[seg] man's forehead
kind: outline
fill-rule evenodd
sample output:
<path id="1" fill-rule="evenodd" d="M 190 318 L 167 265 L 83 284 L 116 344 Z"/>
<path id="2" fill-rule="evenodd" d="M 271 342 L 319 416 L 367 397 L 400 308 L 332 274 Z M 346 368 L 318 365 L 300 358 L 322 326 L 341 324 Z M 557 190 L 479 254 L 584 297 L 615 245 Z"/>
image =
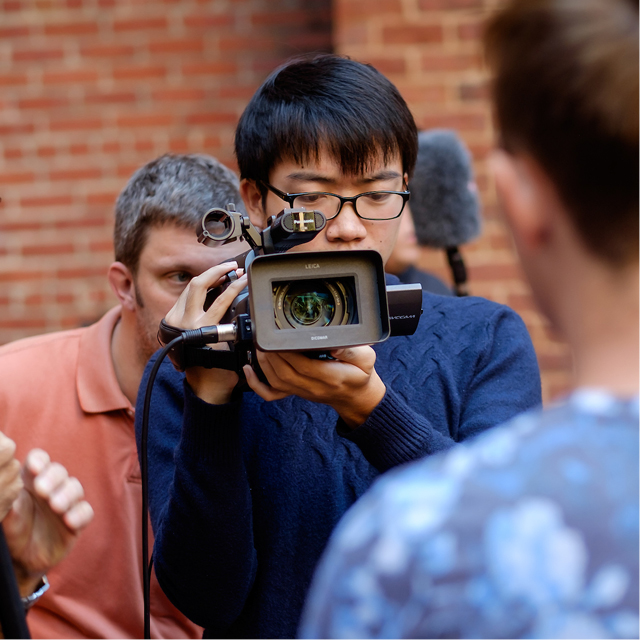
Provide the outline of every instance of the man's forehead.
<path id="1" fill-rule="evenodd" d="M 339 159 L 327 152 L 320 152 L 317 157 L 311 157 L 304 160 L 298 160 L 291 158 L 281 160 L 274 165 L 271 175 L 277 175 L 293 180 L 334 181 L 347 179 L 355 183 L 364 183 L 382 180 L 388 180 L 404 176 L 400 154 L 391 155 L 385 158 L 382 153 L 377 154 L 364 163 L 355 170 L 346 171 Z"/>
<path id="2" fill-rule="evenodd" d="M 143 250 L 152 249 L 156 246 L 171 245 L 177 243 L 192 242 L 197 243 L 197 223 L 180 223 L 176 221 L 167 220 L 150 225 L 147 229 L 145 244 Z"/>
<path id="3" fill-rule="evenodd" d="M 213 248 L 205 246 L 197 241 L 197 235 L 195 226 L 187 226 L 176 223 L 167 222 L 161 225 L 155 225 L 149 228 L 147 238 L 140 257 L 141 262 L 152 263 L 160 267 L 173 268 L 177 270 L 191 271 L 212 266 L 237 255 L 248 249 L 245 242 L 235 242 Z"/>

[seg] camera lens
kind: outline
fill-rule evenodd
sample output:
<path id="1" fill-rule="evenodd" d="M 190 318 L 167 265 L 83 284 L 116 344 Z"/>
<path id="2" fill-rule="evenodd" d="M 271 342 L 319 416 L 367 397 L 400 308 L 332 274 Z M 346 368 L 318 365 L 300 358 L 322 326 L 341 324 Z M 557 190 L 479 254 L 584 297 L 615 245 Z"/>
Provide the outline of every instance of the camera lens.
<path id="1" fill-rule="evenodd" d="M 305 283 L 302 287 L 291 287 L 284 298 L 284 314 L 292 325 L 311 326 L 315 325 L 324 326 L 330 323 L 335 311 L 335 306 L 333 298 L 327 288 L 321 283 L 310 285 L 314 288 L 309 291 L 309 284 Z"/>
<path id="2" fill-rule="evenodd" d="M 348 324 L 350 319 L 353 323 L 353 295 L 349 284 L 340 280 L 303 280 L 286 283 L 274 283 L 273 289 L 276 324 L 280 329 L 291 328 L 303 328 L 322 327 L 332 325 Z"/>

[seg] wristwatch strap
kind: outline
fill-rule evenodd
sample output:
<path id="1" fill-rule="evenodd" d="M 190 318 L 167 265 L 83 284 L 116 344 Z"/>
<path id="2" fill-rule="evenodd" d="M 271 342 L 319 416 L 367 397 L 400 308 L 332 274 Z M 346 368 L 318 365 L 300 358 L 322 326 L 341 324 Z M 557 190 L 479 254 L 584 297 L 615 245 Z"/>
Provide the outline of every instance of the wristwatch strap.
<path id="1" fill-rule="evenodd" d="M 50 585 L 47 579 L 46 575 L 44 575 L 41 580 L 38 586 L 34 592 L 28 596 L 21 598 L 25 611 L 28 611 L 42 596 L 45 592 L 49 589 Z"/>

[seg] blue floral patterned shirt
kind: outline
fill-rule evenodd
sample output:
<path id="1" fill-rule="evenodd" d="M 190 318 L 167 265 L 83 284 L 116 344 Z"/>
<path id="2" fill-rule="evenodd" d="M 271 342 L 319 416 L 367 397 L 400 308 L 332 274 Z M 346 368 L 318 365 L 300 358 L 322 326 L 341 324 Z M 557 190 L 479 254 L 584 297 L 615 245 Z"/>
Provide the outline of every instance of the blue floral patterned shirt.
<path id="1" fill-rule="evenodd" d="M 437 637 L 638 638 L 639 409 L 638 398 L 623 402 L 597 390 L 577 390 L 564 404 L 544 412 L 530 412 L 443 455 L 413 463 L 385 474 L 342 520 L 317 571 L 300 630 L 304 638 L 433 638 Z"/>

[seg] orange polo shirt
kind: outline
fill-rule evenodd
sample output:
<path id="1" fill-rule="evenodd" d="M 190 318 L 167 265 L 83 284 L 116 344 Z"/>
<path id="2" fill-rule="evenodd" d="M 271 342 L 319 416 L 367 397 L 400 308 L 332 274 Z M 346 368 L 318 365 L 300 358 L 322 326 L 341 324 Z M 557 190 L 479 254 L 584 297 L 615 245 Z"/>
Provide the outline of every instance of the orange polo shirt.
<path id="1" fill-rule="evenodd" d="M 29 612 L 27 619 L 33 638 L 141 638 L 143 634 L 143 599 L 141 567 L 141 481 L 134 434 L 134 410 L 118 385 L 110 353 L 111 335 L 120 315 L 120 308 L 114 308 L 95 324 L 89 327 L 20 340 L 0 348 L 0 428 L 17 443 L 17 457 L 22 461 L 30 449 L 40 446 L 82 482 L 87 499 L 95 511 L 94 520 L 80 536 L 71 554 L 47 574 L 51 588 Z M 151 584 L 151 633 L 153 638 L 202 637 L 202 629 L 191 623 L 170 604 L 153 577 Z"/>

